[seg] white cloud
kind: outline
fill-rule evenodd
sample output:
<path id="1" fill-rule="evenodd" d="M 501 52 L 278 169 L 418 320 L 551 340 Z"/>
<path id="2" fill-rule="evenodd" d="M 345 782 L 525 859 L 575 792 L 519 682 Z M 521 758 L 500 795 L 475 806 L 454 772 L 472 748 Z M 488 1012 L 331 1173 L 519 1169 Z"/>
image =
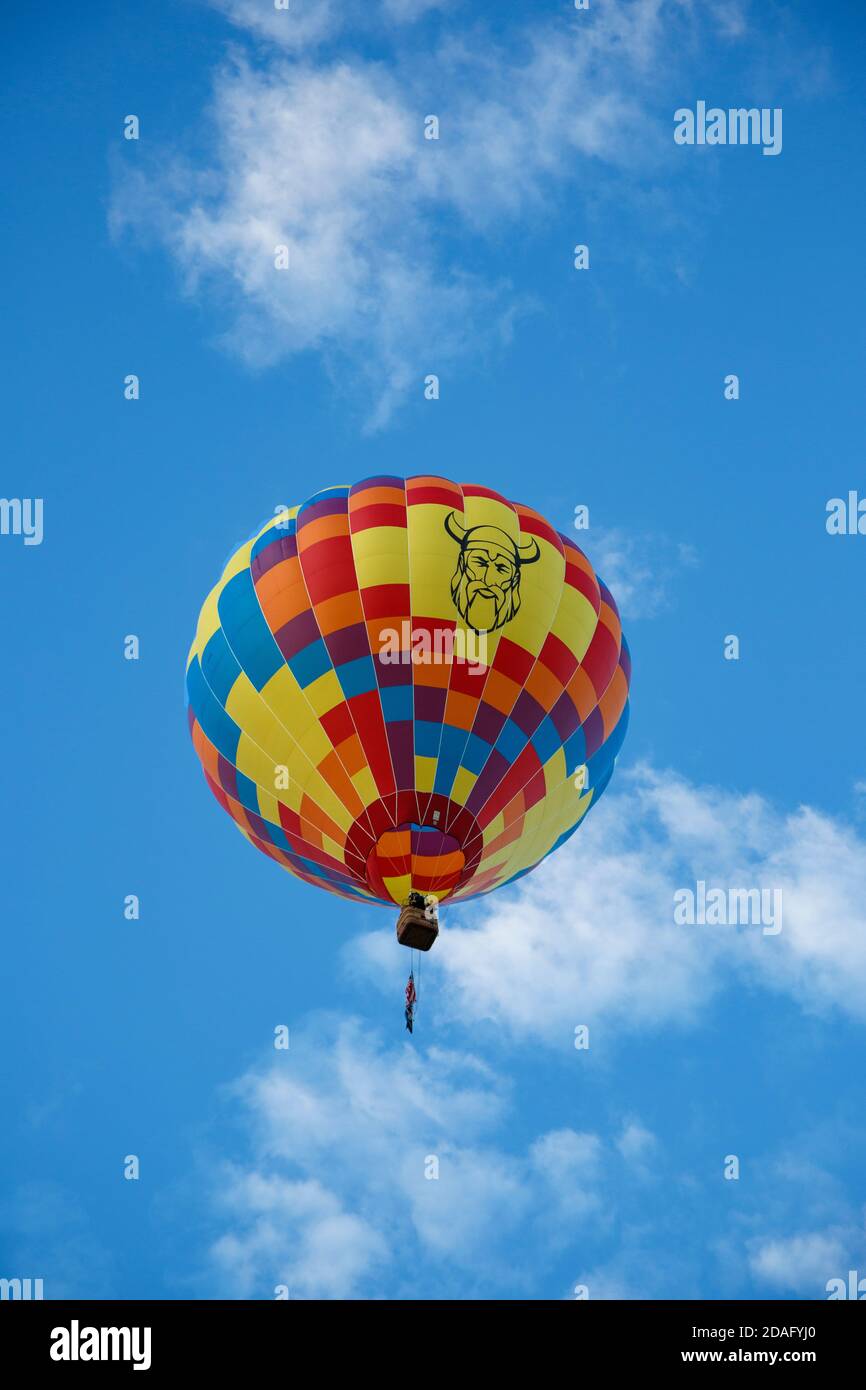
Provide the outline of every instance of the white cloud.
<path id="1" fill-rule="evenodd" d="M 515 1108 L 507 1078 L 472 1054 L 408 1044 L 385 1044 L 361 1020 L 323 1018 L 293 1032 L 291 1051 L 246 1075 L 226 1092 L 231 1104 L 240 1102 L 245 1151 L 230 1163 L 218 1163 L 211 1184 L 209 1272 L 220 1296 L 272 1298 L 277 1285 L 287 1284 L 292 1298 L 549 1296 L 551 1279 L 564 1297 L 574 1297 L 573 1284 L 588 1283 L 591 1298 L 699 1296 L 705 1287 L 741 1295 L 762 1287 L 821 1296 L 826 1282 L 862 1262 L 863 1234 L 839 1180 L 810 1157 L 810 1146 L 827 1146 L 817 1133 L 783 1135 L 780 1155 L 752 1154 L 741 1200 L 715 1216 L 722 1166 L 710 1175 L 678 1129 L 663 1140 L 633 1114 L 600 1131 L 559 1126 L 513 1144 Z M 799 1229 L 806 1210 L 812 1224 L 805 1234 Z M 851 1135 L 853 1153 L 863 1137 Z"/>
<path id="2" fill-rule="evenodd" d="M 834 1230 L 768 1239 L 754 1243 L 749 1258 L 750 1269 L 757 1279 L 778 1289 L 797 1293 L 812 1292 L 823 1287 L 829 1279 L 842 1275 L 847 1271 L 852 1232 Z"/>
<path id="3" fill-rule="evenodd" d="M 273 0 L 208 0 L 208 3 L 236 27 L 248 30 L 256 36 L 289 51 L 297 51 L 314 46 L 334 35 L 341 26 L 341 5 L 338 0 L 290 0 L 288 9 L 276 9 Z M 344 7 L 349 0 L 343 0 Z"/>
<path id="4" fill-rule="evenodd" d="M 290 0 L 287 8 L 275 9 L 274 0 L 206 0 L 236 28 L 247 30 L 256 37 L 289 52 L 312 49 L 335 38 L 345 29 L 381 29 L 389 24 L 409 25 L 433 12 L 448 9 L 454 0 L 323 0 Z"/>
<path id="5" fill-rule="evenodd" d="M 522 1038 L 535 1037 L 568 1048 L 577 1024 L 596 1023 L 606 1036 L 674 1023 L 695 1023 L 711 996 L 737 979 L 790 995 L 805 1011 L 823 1013 L 834 1009 L 866 1021 L 866 841 L 845 823 L 808 806 L 783 815 L 762 797 L 694 785 L 673 772 L 661 773 L 646 766 L 618 772 L 616 782 L 574 837 L 534 872 L 515 885 L 466 908 L 442 909 L 442 932 L 428 969 L 441 975 L 434 996 L 453 1017 L 468 1023 L 484 1018 Z M 711 887 L 781 891 L 781 930 L 777 935 L 758 926 L 676 925 L 673 916 L 675 891 L 694 888 L 699 879 Z M 372 979 L 388 977 L 382 966 L 392 953 L 390 931 L 360 939 L 349 949 L 350 961 Z"/>
<path id="6" fill-rule="evenodd" d="M 624 1158 L 629 1161 L 636 1163 L 641 1163 L 645 1160 L 655 1151 L 657 1142 L 655 1136 L 638 1122 L 632 1120 L 624 1128 L 617 1142 L 617 1147 Z"/>
<path id="7" fill-rule="evenodd" d="M 714 1219 L 715 1204 L 706 1186 L 690 1176 L 686 1193 L 668 1164 L 662 1170 L 661 1204 L 638 1207 L 624 1187 L 618 1188 L 611 1201 L 617 1221 L 618 1240 L 605 1257 L 579 1272 L 574 1282 L 588 1285 L 591 1298 L 827 1297 L 827 1281 L 846 1278 L 849 1269 L 866 1269 L 866 1232 L 832 1174 L 814 1165 L 790 1166 L 783 1159 L 759 1159 L 750 1165 L 750 1175 L 733 1205 L 723 1203 L 724 1214 Z M 794 1144 L 809 1143 L 808 1136 L 784 1137 L 782 1154 Z M 801 1230 L 805 1212 L 813 1224 L 805 1231 Z M 672 1133 L 668 1147 L 673 1151 L 678 1135 Z M 713 1267 L 707 1288 L 707 1266 Z"/>
<path id="8" fill-rule="evenodd" d="M 643 532 L 593 526 L 585 535 L 585 547 L 596 571 L 614 595 L 623 619 L 639 619 L 655 617 L 671 605 L 675 586 L 683 582 L 682 571 L 693 568 L 699 563 L 696 547 L 688 543 L 676 543 L 664 536 Z M 578 544 L 582 544 L 584 533 L 577 533 Z"/>
<path id="9" fill-rule="evenodd" d="M 283 1177 L 227 1169 L 221 1205 L 242 1222 L 242 1231 L 231 1231 L 218 1238 L 211 1250 L 212 1261 L 235 1298 L 252 1297 L 264 1276 L 275 1287 L 286 1284 L 291 1297 L 349 1298 L 361 1280 L 376 1273 L 387 1256 L 386 1242 L 369 1222 L 344 1209 L 338 1197 L 313 1178 L 294 1182 Z"/>
<path id="10" fill-rule="evenodd" d="M 539 1176 L 547 1190 L 548 1223 L 557 1232 L 564 1221 L 570 1224 L 602 1211 L 602 1184 L 610 1163 L 610 1156 L 598 1135 L 563 1129 L 548 1133 L 535 1141 L 530 1148 L 530 1160 L 535 1173 Z"/>
<path id="11" fill-rule="evenodd" d="M 335 10 L 326 5 L 282 13 L 249 0 L 220 0 L 220 7 L 234 23 L 274 42 L 253 61 L 237 53 L 216 77 L 211 115 L 213 150 L 201 167 L 161 158 L 151 176 L 129 176 L 119 185 L 110 221 L 116 235 L 131 225 L 154 232 L 174 256 L 190 293 L 213 292 L 230 324 L 222 342 L 250 364 L 263 366 L 300 352 L 319 351 L 333 371 L 346 364 L 369 392 L 368 426 L 382 426 L 405 393 L 458 358 L 480 355 L 508 338 L 515 318 L 530 305 L 499 278 L 482 276 L 472 267 L 479 238 L 498 242 L 516 219 L 547 217 L 558 185 L 586 186 L 596 196 L 605 171 L 629 171 L 641 187 L 673 152 L 668 129 L 651 104 L 664 53 L 666 66 L 676 18 L 655 0 L 602 8 L 587 22 L 580 16 L 536 22 L 502 48 L 491 38 L 448 36 L 433 55 L 418 51 L 385 65 L 346 55 L 317 63 L 287 56 L 287 45 L 303 47 L 332 31 Z M 440 95 L 440 141 L 422 138 L 431 79 Z M 389 15 L 409 19 L 429 5 L 390 0 Z M 274 269 L 274 247 L 290 246 L 290 269 Z"/>
<path id="12" fill-rule="evenodd" d="M 749 30 L 748 9 L 747 0 L 677 0 L 681 6 L 692 13 L 699 9 L 704 8 L 712 24 L 721 35 L 723 39 L 734 40 L 742 38 Z"/>
<path id="13" fill-rule="evenodd" d="M 485 1063 L 469 1055 L 405 1046 L 387 1050 L 355 1020 L 332 1028 L 326 1023 L 296 1037 L 285 1062 L 246 1075 L 228 1094 L 244 1106 L 251 1150 L 246 1163 L 220 1165 L 217 1183 L 217 1212 L 224 1229 L 210 1247 L 210 1264 L 222 1292 L 230 1297 L 271 1296 L 276 1284 L 288 1284 L 293 1297 L 364 1297 L 380 1286 L 386 1271 L 415 1261 L 440 1262 L 450 1278 L 460 1271 L 513 1292 L 529 1275 L 511 1267 L 503 1249 L 516 1234 L 544 1267 L 552 1251 L 573 1239 L 601 1209 L 601 1190 L 618 1160 L 615 1146 L 596 1135 L 563 1128 L 540 1136 L 523 1152 L 510 1152 L 495 1140 L 510 1112 L 507 1083 Z"/>
<path id="14" fill-rule="evenodd" d="M 233 321 L 222 342 L 252 366 L 264 366 L 301 351 L 321 351 L 335 372 L 351 359 L 353 377 L 366 380 L 371 398 L 367 419 L 373 429 L 386 422 L 398 397 L 432 370 L 441 372 L 478 337 L 486 342 L 508 339 L 516 306 L 501 291 L 456 266 L 444 272 L 437 267 L 424 205 L 427 198 L 419 162 L 421 120 L 392 81 L 382 71 L 341 64 L 319 69 L 278 63 L 262 72 L 241 59 L 218 77 L 214 104 L 218 151 L 216 168 L 200 176 L 177 169 L 156 182 L 128 179 L 113 208 L 112 225 L 116 234 L 130 222 L 154 228 L 175 256 L 191 295 L 207 286 L 224 302 Z M 289 269 L 275 269 L 275 248 L 289 247 Z M 483 332 L 473 320 L 480 312 L 486 318 Z"/>

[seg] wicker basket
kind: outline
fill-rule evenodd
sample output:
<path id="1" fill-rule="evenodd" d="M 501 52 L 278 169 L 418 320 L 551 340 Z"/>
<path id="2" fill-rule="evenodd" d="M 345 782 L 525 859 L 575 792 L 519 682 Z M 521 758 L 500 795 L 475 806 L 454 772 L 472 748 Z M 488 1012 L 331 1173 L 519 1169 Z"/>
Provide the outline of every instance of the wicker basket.
<path id="1" fill-rule="evenodd" d="M 424 909 L 406 905 L 401 911 L 397 923 L 397 938 L 401 945 L 428 952 L 438 935 L 438 924 L 435 919 L 429 920 L 425 915 Z"/>

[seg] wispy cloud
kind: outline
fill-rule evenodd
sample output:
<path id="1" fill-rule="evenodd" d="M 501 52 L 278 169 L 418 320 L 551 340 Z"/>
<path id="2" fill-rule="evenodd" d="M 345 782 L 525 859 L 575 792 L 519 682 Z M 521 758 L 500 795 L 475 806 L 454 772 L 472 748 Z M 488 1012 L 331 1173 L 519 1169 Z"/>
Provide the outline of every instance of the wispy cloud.
<path id="1" fill-rule="evenodd" d="M 699 562 L 697 551 L 690 543 L 676 542 L 665 536 L 644 532 L 594 526 L 586 535 L 586 548 L 598 573 L 615 596 L 621 615 L 626 619 L 641 619 L 655 617 L 671 605 L 676 584 L 682 581 L 683 571 L 695 568 Z M 582 540 L 583 533 L 578 533 L 578 542 Z"/>
<path id="2" fill-rule="evenodd" d="M 816 1136 L 784 1134 L 780 1152 L 750 1153 L 734 1207 L 717 1199 L 724 1183 L 723 1147 L 710 1170 L 702 1147 L 697 1166 L 680 1129 L 667 1136 L 652 1132 L 636 1114 L 589 1130 L 562 1125 L 517 1144 L 510 1138 L 518 1103 L 503 1072 L 469 1053 L 385 1042 L 359 1020 L 325 1018 L 293 1033 L 292 1051 L 248 1072 L 226 1096 L 246 1137 L 241 1155 L 210 1169 L 207 1227 L 219 1231 L 207 1250 L 207 1286 L 223 1297 L 271 1299 L 285 1285 L 291 1298 L 554 1296 L 573 1297 L 576 1284 L 588 1285 L 590 1298 L 700 1296 L 709 1289 L 743 1296 L 769 1292 L 824 1297 L 827 1279 L 843 1276 L 866 1256 L 862 1219 L 833 1173 L 807 1158 Z M 862 1132 L 851 1150 L 863 1149 Z"/>
<path id="3" fill-rule="evenodd" d="M 311 49 L 332 40 L 345 30 L 354 31 L 370 29 L 381 31 L 389 24 L 410 25 L 436 11 L 447 10 L 460 0 L 291 0 L 287 7 L 276 8 L 273 0 L 206 0 L 210 6 L 224 15 L 231 24 L 289 52 Z"/>
<path id="4" fill-rule="evenodd" d="M 285 1285 L 293 1297 L 346 1298 L 355 1293 L 364 1279 L 378 1273 L 388 1254 L 388 1245 L 372 1223 L 346 1209 L 338 1196 L 315 1178 L 298 1179 L 229 1167 L 225 1171 L 220 1203 L 223 1219 L 227 1215 L 239 1221 L 239 1229 L 219 1236 L 211 1250 L 211 1260 L 225 1286 L 238 1299 L 261 1293 L 262 1280 L 271 1280 L 270 1296 L 275 1298 L 278 1285 Z"/>
<path id="5" fill-rule="evenodd" d="M 836 1230 L 757 1240 L 752 1245 L 749 1257 L 750 1270 L 760 1282 L 787 1293 L 809 1293 L 821 1288 L 829 1279 L 848 1269 L 848 1261 L 856 1233 L 851 1230 Z"/>
<path id="6" fill-rule="evenodd" d="M 576 1026 L 597 1019 L 626 1032 L 675 1021 L 694 1022 L 712 995 L 738 979 L 789 995 L 807 1012 L 837 1011 L 866 1021 L 866 841 L 846 823 L 807 805 L 785 814 L 761 796 L 695 785 L 677 774 L 644 767 L 618 771 L 616 788 L 608 792 L 576 836 L 516 886 L 467 908 L 442 909 L 443 934 L 430 967 L 444 977 L 440 994 L 455 1018 L 468 1022 L 484 1017 L 522 1037 L 537 1037 L 565 1047 Z M 710 887 L 781 892 L 781 931 L 769 935 L 759 926 L 679 925 L 674 922 L 674 892 L 694 887 L 700 879 Z M 390 932 L 363 937 L 347 950 L 354 969 L 367 969 L 371 980 L 389 977 Z"/>
<path id="7" fill-rule="evenodd" d="M 231 1297 L 272 1297 L 276 1285 L 287 1284 L 294 1298 L 364 1296 L 400 1281 L 407 1267 L 424 1266 L 428 1276 L 480 1280 L 488 1287 L 513 1290 L 542 1275 L 554 1254 L 600 1216 L 604 1187 L 636 1157 L 627 1143 L 565 1127 L 541 1134 L 523 1150 L 513 1150 L 502 1137 L 512 1106 L 509 1084 L 501 1074 L 471 1054 L 404 1046 L 387 1048 L 357 1021 L 315 1026 L 298 1036 L 283 1062 L 247 1074 L 230 1093 L 243 1108 L 251 1149 L 244 1162 L 223 1165 L 217 1180 L 217 1216 L 224 1229 L 210 1247 L 209 1263 L 221 1291 Z M 536 1273 L 516 1271 L 504 1251 L 515 1235 L 532 1252 Z"/>
<path id="8" fill-rule="evenodd" d="M 314 47 L 333 36 L 341 28 L 340 9 L 351 11 L 352 3 L 348 0 L 344 8 L 335 0 L 291 0 L 288 8 L 277 8 L 271 0 L 207 0 L 208 4 L 223 15 L 231 24 L 287 51 L 295 52 Z"/>
<path id="9" fill-rule="evenodd" d="M 477 247 L 497 244 L 514 222 L 547 218 L 559 188 L 598 193 L 606 173 L 627 174 L 640 187 L 672 157 L 669 131 L 653 104 L 662 69 L 668 66 L 675 30 L 690 12 L 647 0 L 539 21 L 498 40 L 488 33 L 448 32 L 431 54 L 420 48 L 374 64 L 349 51 L 314 61 L 306 50 L 357 14 L 325 4 L 284 12 L 246 0 L 219 0 L 219 7 L 234 24 L 266 41 L 253 58 L 236 51 L 215 77 L 211 119 L 214 142 L 205 162 L 179 161 L 160 151 L 160 168 L 122 179 L 113 201 L 111 224 L 116 234 L 132 225 L 155 233 L 176 260 L 189 293 L 212 292 L 228 322 L 222 342 L 250 364 L 267 365 L 300 352 L 319 351 L 331 367 L 365 383 L 368 427 L 381 427 L 412 384 L 420 391 L 424 376 L 506 340 L 526 301 L 501 274 L 478 271 Z M 386 18 L 410 21 L 432 7 L 414 0 L 388 0 Z M 440 140 L 423 138 L 428 113 L 440 119 Z M 275 246 L 289 246 L 290 268 L 274 269 Z M 429 113 L 427 92 L 434 76 L 441 110 Z"/>
<path id="10" fill-rule="evenodd" d="M 360 1020 L 320 1023 L 301 1034 L 284 1060 L 249 1072 L 231 1093 L 244 1109 L 250 1152 L 220 1173 L 218 1212 L 223 1228 L 209 1255 L 222 1294 L 267 1297 L 283 1282 L 299 1297 L 402 1296 L 408 1271 L 423 1268 L 432 1288 L 461 1297 L 551 1295 L 550 1280 L 565 1298 L 585 1284 L 592 1298 L 700 1296 L 703 1288 L 741 1296 L 763 1292 L 825 1297 L 827 1281 L 858 1267 L 866 1256 L 862 1214 L 835 1172 L 836 1160 L 863 1147 L 864 1135 L 851 1129 L 841 1146 L 837 1120 L 811 1121 L 807 1135 L 781 1135 L 781 1150 L 746 1153 L 736 1207 L 712 1221 L 710 1193 L 725 1180 L 726 1123 L 720 1125 L 716 1163 L 694 1162 L 679 1130 L 667 1135 L 633 1112 L 583 1125 L 556 1125 L 514 1144 L 508 1134 L 516 1103 L 503 1069 L 516 1043 L 524 1063 L 533 1044 L 571 1051 L 577 1024 L 603 1025 L 607 1038 L 675 1025 L 699 1029 L 708 1000 L 729 985 L 785 994 L 805 1011 L 866 1021 L 866 843 L 850 826 L 811 807 L 781 812 L 763 797 L 696 785 L 680 776 L 644 766 L 623 774 L 582 831 L 539 873 L 474 909 L 443 910 L 441 939 L 425 970 L 438 973 L 437 987 L 422 989 L 422 1008 L 433 999 L 438 1036 L 454 1026 L 475 1036 L 484 1020 L 497 1027 L 496 1065 L 464 1049 L 384 1044 Z M 783 930 L 770 936 L 758 926 L 676 925 L 673 894 L 700 879 L 712 887 L 780 889 Z M 401 968 L 388 931 L 367 936 L 347 952 L 351 966 L 390 988 Z"/>

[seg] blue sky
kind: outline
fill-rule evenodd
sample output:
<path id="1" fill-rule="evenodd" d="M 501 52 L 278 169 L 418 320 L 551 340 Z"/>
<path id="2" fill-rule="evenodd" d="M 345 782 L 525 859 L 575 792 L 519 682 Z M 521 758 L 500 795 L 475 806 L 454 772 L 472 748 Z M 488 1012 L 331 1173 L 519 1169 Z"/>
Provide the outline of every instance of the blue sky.
<path id="1" fill-rule="evenodd" d="M 280 1283 L 295 1297 L 568 1298 L 583 1284 L 591 1297 L 823 1297 L 827 1279 L 866 1269 L 864 1084 L 866 997 L 863 537 L 827 535 L 826 502 L 863 487 L 863 12 L 858 4 L 625 3 L 492 5 L 393 0 L 377 4 L 151 3 L 141 13 L 94 1 L 86 9 L 4 17 L 5 241 L 4 497 L 45 499 L 43 544 L 0 536 L 5 719 L 3 1124 L 0 1128 L 0 1275 L 44 1278 L 46 1297 L 271 1297 Z M 607 797 L 562 852 L 505 896 L 443 915 L 444 934 L 424 963 L 419 1026 L 411 1043 L 401 1028 L 405 965 L 388 914 L 333 900 L 267 865 L 234 831 L 206 789 L 186 733 L 182 671 L 199 606 L 229 552 L 279 505 L 371 474 L 427 472 L 482 483 L 536 507 L 563 531 L 583 503 L 592 523 L 578 538 L 621 603 L 634 665 L 631 727 Z M 674 924 L 672 893 L 698 882 L 782 890 L 783 931 Z M 673 112 L 697 104 L 783 108 L 783 148 L 675 146 Z M 279 226 L 300 250 L 291 292 L 276 292 L 259 253 Z M 440 116 L 439 142 L 420 138 L 427 114 Z M 140 375 L 141 400 L 123 400 L 126 374 Z M 141 896 L 141 921 L 123 920 L 128 893 Z M 590 270 L 572 268 L 575 244 L 590 245 Z M 722 659 L 725 635 L 740 636 L 740 661 Z M 127 633 L 140 636 L 140 661 L 122 659 Z M 427 373 L 441 376 L 440 400 L 423 399 Z M 123 1180 L 125 1155 L 140 1156 L 140 1180 Z M 291 1028 L 289 1052 L 271 1046 L 277 1024 Z M 128 113 L 141 118 L 140 140 L 122 139 Z M 723 399 L 726 374 L 740 376 L 740 400 Z M 725 1156 L 739 1156 L 740 1179 L 723 1179 Z M 574 1049 L 579 1024 L 590 1025 L 590 1049 Z"/>

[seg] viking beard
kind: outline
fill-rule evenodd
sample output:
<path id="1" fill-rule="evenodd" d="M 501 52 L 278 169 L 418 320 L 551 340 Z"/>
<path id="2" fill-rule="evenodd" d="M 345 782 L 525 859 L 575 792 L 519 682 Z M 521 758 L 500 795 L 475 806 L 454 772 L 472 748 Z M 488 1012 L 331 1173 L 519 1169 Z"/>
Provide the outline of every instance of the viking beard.
<path id="1" fill-rule="evenodd" d="M 482 581 L 471 579 L 462 566 L 458 564 L 458 569 L 452 580 L 451 589 L 452 598 L 459 613 L 469 627 L 479 633 L 493 631 L 504 625 L 516 614 L 520 605 L 519 578 L 515 577 L 505 586 L 489 586 Z"/>

